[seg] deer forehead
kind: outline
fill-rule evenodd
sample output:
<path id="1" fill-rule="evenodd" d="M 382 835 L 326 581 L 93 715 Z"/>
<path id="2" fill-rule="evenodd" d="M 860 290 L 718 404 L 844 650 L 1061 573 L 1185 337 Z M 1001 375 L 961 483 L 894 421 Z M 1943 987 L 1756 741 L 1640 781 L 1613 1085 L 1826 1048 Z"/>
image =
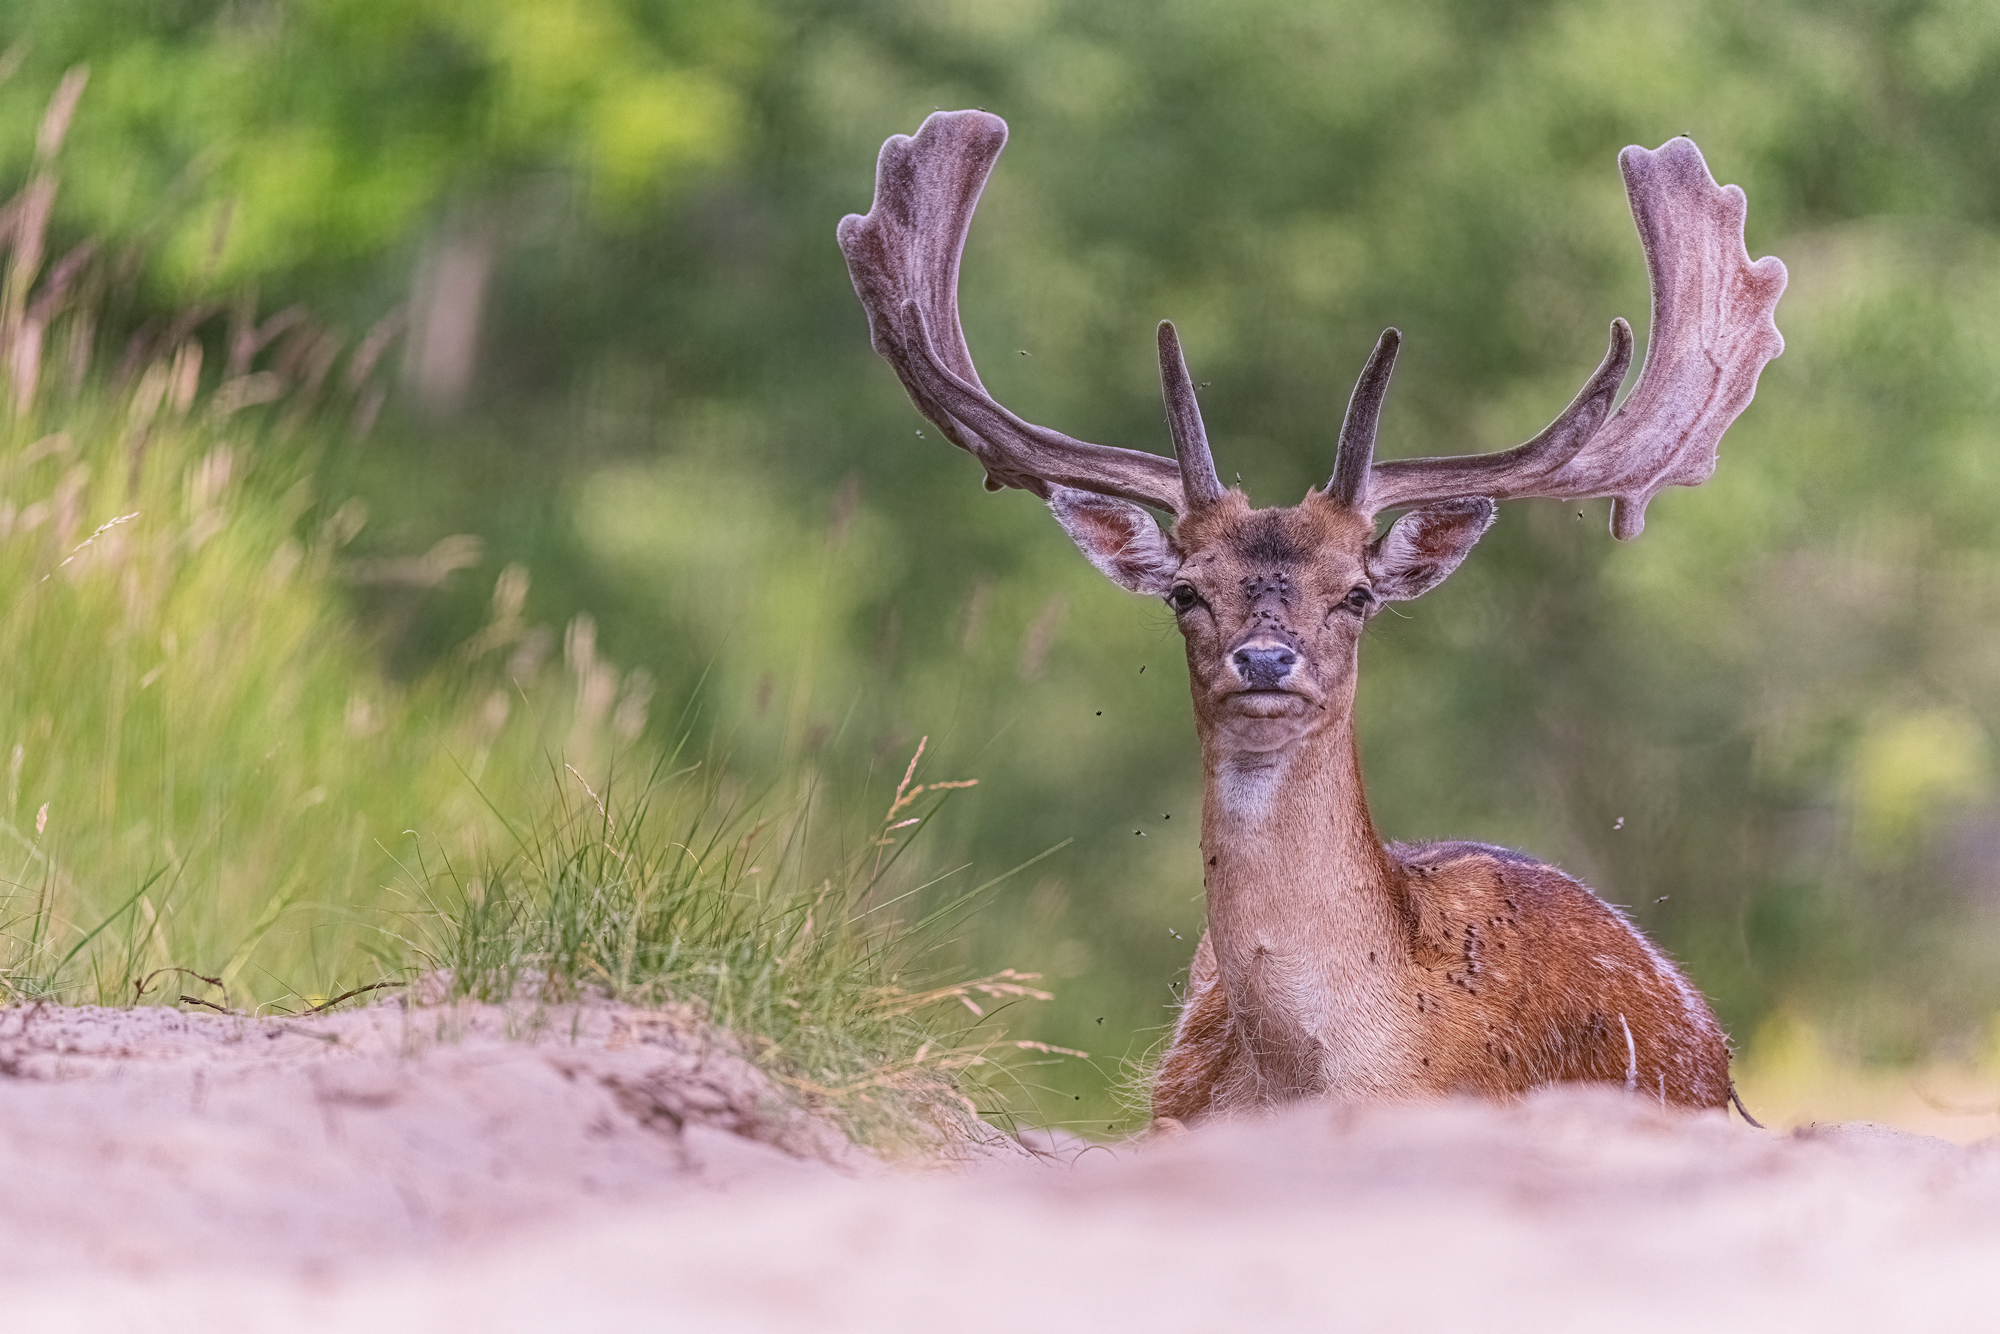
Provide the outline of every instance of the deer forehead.
<path id="1" fill-rule="evenodd" d="M 1295 508 L 1252 509 L 1239 493 L 1231 492 L 1225 502 L 1186 520 L 1175 531 L 1174 540 L 1184 554 L 1182 576 L 1199 585 L 1206 597 L 1253 604 L 1275 596 L 1283 601 L 1342 595 L 1365 575 L 1366 548 L 1373 528 L 1369 518 L 1315 491 Z"/>

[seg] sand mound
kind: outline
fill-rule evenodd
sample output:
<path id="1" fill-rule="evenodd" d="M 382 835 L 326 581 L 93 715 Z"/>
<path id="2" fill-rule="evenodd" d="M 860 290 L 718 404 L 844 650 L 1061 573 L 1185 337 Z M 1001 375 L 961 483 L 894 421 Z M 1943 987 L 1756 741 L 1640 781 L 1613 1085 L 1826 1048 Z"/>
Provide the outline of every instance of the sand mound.
<path id="1" fill-rule="evenodd" d="M 811 1164 L 852 1173 L 876 1166 L 827 1124 L 804 1113 L 688 1016 L 593 1005 L 507 1011 L 487 1005 L 413 1009 L 391 1004 L 314 1020 L 257 1019 L 149 1010 L 21 1008 L 0 1012 L 0 1179 L 7 1183 L 0 1276 L 77 1260 L 141 1276 L 173 1273 L 195 1253 L 325 1275 L 436 1245 L 569 1218 L 584 1210 Z"/>
<path id="2" fill-rule="evenodd" d="M 286 1329 L 365 1320 L 369 1329 L 1024 1330 L 1754 1328 L 1987 1330 L 2000 1286 L 2000 1144 L 1963 1147 L 1862 1125 L 1766 1134 L 1711 1116 L 1673 1115 L 1611 1090 L 1554 1090 L 1518 1106 L 1307 1107 L 1162 1143 L 1027 1155 L 990 1153 L 949 1171 L 893 1172 L 836 1137 L 690 1022 L 599 1007 L 519 1013 L 381 1007 L 311 1022 L 88 1010 L 0 1011 L 0 1292 L 22 1328 Z"/>

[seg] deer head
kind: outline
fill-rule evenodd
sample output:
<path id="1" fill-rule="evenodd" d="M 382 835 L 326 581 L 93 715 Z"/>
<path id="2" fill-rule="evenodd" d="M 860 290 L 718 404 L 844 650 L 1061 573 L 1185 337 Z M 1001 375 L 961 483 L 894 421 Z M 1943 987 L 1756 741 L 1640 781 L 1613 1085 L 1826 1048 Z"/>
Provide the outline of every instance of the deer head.
<path id="1" fill-rule="evenodd" d="M 1005 122 L 982 111 L 934 113 L 914 138 L 894 136 L 882 146 L 872 211 L 843 218 L 837 234 L 878 351 L 895 369 L 916 406 L 947 438 L 983 463 L 987 488 L 1020 487 L 1043 498 L 1087 559 L 1123 589 L 1166 599 L 1185 638 L 1201 739 L 1211 754 L 1275 751 L 1349 718 L 1362 628 L 1386 603 L 1421 596 L 1453 571 L 1495 518 L 1497 500 L 1612 498 L 1612 534 L 1637 537 L 1650 499 L 1666 485 L 1699 485 L 1713 473 L 1720 436 L 1751 399 L 1762 367 L 1784 347 L 1772 317 L 1787 275 L 1775 257 L 1750 263 L 1744 243 L 1745 196 L 1736 186 L 1718 187 L 1692 141 L 1680 137 L 1653 151 L 1628 146 L 1619 159 L 1651 278 L 1652 326 L 1640 381 L 1615 416 L 1610 407 L 1631 363 L 1632 333 L 1622 318 L 1611 323 L 1609 352 L 1572 403 L 1541 434 L 1514 449 L 1484 455 L 1375 462 L 1373 441 L 1401 335 L 1384 332 L 1349 399 L 1329 480 L 1291 508 L 1254 510 L 1241 491 L 1220 485 L 1174 326 L 1158 326 L 1162 380 L 1175 458 L 1084 442 L 1020 419 L 985 392 L 958 323 L 956 287 L 961 251 L 980 191 L 1006 139 Z M 1378 536 L 1378 516 L 1405 511 Z M 1170 516 L 1164 530 L 1146 506 Z"/>

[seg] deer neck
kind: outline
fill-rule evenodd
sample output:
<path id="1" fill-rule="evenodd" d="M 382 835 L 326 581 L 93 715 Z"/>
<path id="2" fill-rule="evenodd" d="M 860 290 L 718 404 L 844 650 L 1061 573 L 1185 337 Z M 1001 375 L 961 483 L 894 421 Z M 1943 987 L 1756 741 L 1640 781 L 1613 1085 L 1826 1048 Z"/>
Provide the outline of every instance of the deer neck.
<path id="1" fill-rule="evenodd" d="M 1365 796 L 1350 716 L 1276 751 L 1228 751 L 1204 736 L 1205 792 L 1203 827 L 1209 934 L 1234 1023 L 1251 1059 L 1261 1093 L 1272 1101 L 1324 1092 L 1365 1093 L 1396 1075 L 1388 1065 L 1400 1009 L 1395 1000 L 1409 960 L 1392 865 L 1373 826 Z"/>

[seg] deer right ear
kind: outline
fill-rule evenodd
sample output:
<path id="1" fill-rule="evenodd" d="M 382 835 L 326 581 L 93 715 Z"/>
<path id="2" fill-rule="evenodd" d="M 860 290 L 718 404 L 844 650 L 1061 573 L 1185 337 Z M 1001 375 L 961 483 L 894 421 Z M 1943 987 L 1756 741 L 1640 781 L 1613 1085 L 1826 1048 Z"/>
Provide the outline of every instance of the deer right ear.
<path id="1" fill-rule="evenodd" d="M 1139 504 L 1060 486 L 1051 488 L 1050 508 L 1067 533 L 1093 565 L 1125 590 L 1144 595 L 1161 596 L 1169 590 L 1182 561 L 1151 515 Z"/>
<path id="2" fill-rule="evenodd" d="M 1403 515 L 1367 549 L 1367 565 L 1376 596 L 1384 601 L 1410 600 L 1433 588 L 1455 570 L 1497 516 L 1497 508 L 1489 498 L 1477 497 L 1442 501 L 1416 508 Z"/>

